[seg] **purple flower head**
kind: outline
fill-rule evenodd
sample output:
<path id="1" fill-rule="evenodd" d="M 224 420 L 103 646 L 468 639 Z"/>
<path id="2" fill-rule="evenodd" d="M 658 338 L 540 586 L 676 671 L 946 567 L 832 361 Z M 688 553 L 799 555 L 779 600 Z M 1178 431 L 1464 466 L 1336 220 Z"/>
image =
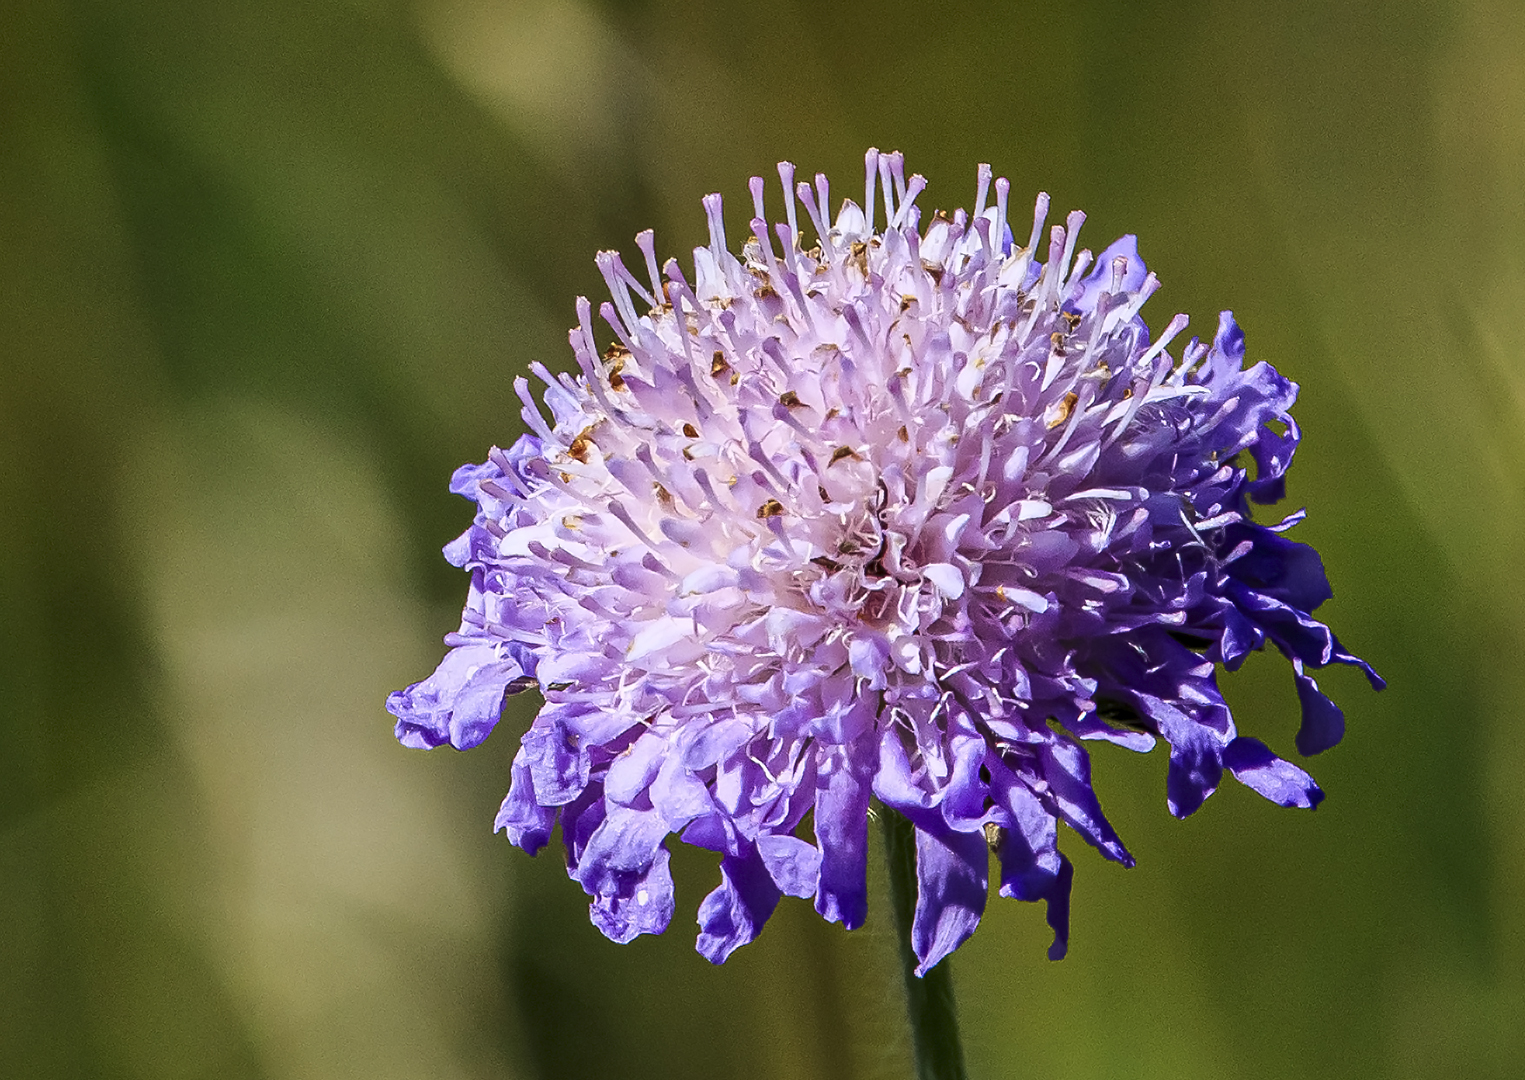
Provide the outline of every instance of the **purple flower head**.
<path id="1" fill-rule="evenodd" d="M 695 250 L 691 279 L 672 259 L 659 269 L 650 231 L 637 236 L 644 276 L 607 251 L 596 258 L 614 300 L 599 309 L 614 341 L 600 356 L 588 300 L 570 337 L 581 376 L 554 375 L 536 363 L 541 401 L 517 378 L 529 435 L 456 473 L 451 488 L 479 505 L 474 524 L 444 552 L 472 578 L 461 626 L 437 672 L 387 700 L 405 745 L 475 747 L 497 723 L 504 694 L 537 687 L 545 702 L 520 744 L 496 827 L 533 854 L 560 820 L 569 871 L 590 896 L 593 923 L 617 942 L 666 928 L 675 904 L 665 845 L 671 835 L 720 854 L 720 885 L 699 905 L 699 952 L 717 963 L 757 935 L 783 894 L 812 899 L 822 916 L 854 928 L 866 918 L 867 819 L 872 796 L 914 823 L 919 889 L 912 940 L 924 972 L 968 938 L 983 911 L 993 853 L 1003 895 L 1047 903 L 1055 959 L 1066 951 L 1071 866 L 1056 844 L 1061 821 L 1114 861 L 1133 864 L 1092 791 L 1087 739 L 1148 751 L 1160 737 L 1170 745 L 1167 803 L 1177 817 L 1194 812 L 1228 772 L 1276 804 L 1313 808 L 1324 796 L 1309 775 L 1236 729 L 1215 677 L 1269 642 L 1291 659 L 1304 716 L 1296 748 L 1315 754 L 1340 740 L 1344 717 L 1305 672 L 1338 661 L 1370 670 L 1309 614 L 1331 594 L 1317 552 L 1282 535 L 1301 515 L 1267 527 L 1251 520 L 1250 504 L 1276 501 L 1300 433 L 1288 413 L 1298 388 L 1264 362 L 1245 368 L 1243 334 L 1225 312 L 1211 340 L 1166 351 L 1187 323 L 1180 315 L 1154 340 L 1139 311 L 1158 286 L 1127 235 L 1096 256 L 1076 249 L 1081 212 L 1044 234 L 1048 197 L 1040 194 L 1025 245 L 1007 227 L 1007 184 L 981 165 L 974 211 L 921 217 L 922 177 L 904 175 L 901 155 L 868 152 L 864 199 L 827 218 L 828 181 L 798 184 L 781 164 L 787 221 L 768 227 L 760 178 L 750 184 L 756 213 L 739 257 L 728 249 L 718 194 L 705 198 L 711 243 Z M 818 239 L 805 241 L 795 195 Z"/>

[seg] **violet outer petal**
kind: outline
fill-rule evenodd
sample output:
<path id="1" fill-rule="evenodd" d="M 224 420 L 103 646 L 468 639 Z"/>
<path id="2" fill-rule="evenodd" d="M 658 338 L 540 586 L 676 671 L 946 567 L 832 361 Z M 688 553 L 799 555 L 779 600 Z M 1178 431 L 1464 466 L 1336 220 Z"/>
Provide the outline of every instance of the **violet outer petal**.
<path id="1" fill-rule="evenodd" d="M 1105 856 L 1131 868 L 1135 863 L 1108 821 L 1091 786 L 1089 758 L 1084 749 L 1065 739 L 1057 738 L 1038 747 L 1043 774 L 1059 816 Z"/>
<path id="2" fill-rule="evenodd" d="M 1055 935 L 1046 955 L 1050 961 L 1062 960 L 1067 955 L 1070 927 L 1070 910 L 1071 890 L 1074 872 L 1073 865 L 1067 857 L 1059 853 L 1060 867 L 1053 883 L 1044 895 L 1047 901 L 1046 920 Z"/>
<path id="3" fill-rule="evenodd" d="M 915 828 L 918 892 L 912 931 L 912 945 L 919 961 L 915 974 L 922 976 L 967 939 L 977 926 L 985 906 L 988 890 L 988 846 L 982 833 L 964 833 L 947 830 L 936 836 L 921 828 Z"/>
<path id="4" fill-rule="evenodd" d="M 1051 960 L 1062 959 L 1067 950 L 1069 930 L 1069 905 L 1073 868 L 1069 861 L 1057 848 L 1057 822 L 1044 808 L 1036 796 L 999 762 L 991 764 L 992 792 L 1013 823 L 1002 828 L 996 851 L 1001 867 L 1000 895 L 1032 902 L 1046 900 L 1048 923 L 1056 934 L 1047 954 Z"/>
<path id="5" fill-rule="evenodd" d="M 590 764 L 589 754 L 576 745 L 576 741 L 563 722 L 556 720 L 546 722 L 543 714 L 521 739 L 521 745 L 527 755 L 538 798 L 547 805 L 562 805 L 576 797 L 588 783 Z"/>
<path id="6" fill-rule="evenodd" d="M 818 752 L 818 775 L 814 812 L 814 830 L 821 857 L 816 903 L 816 911 L 829 921 L 842 923 L 849 930 L 862 925 L 867 916 L 867 817 L 870 795 L 869 775 L 875 762 L 873 733 L 846 747 L 822 747 Z"/>
<path id="7" fill-rule="evenodd" d="M 1200 729 L 1184 728 L 1172 741 L 1167 776 L 1167 802 L 1170 812 L 1179 819 L 1193 814 L 1217 788 L 1222 776 L 1222 742 L 1215 735 Z"/>
<path id="8" fill-rule="evenodd" d="M 1154 721 L 1171 748 L 1167 776 L 1167 802 L 1170 813 L 1179 818 L 1184 818 L 1195 812 L 1216 789 L 1222 777 L 1222 754 L 1228 738 L 1197 720 L 1170 703 L 1152 695 L 1138 694 L 1136 698 L 1143 712 Z"/>
<path id="9" fill-rule="evenodd" d="M 633 874 L 645 874 L 662 846 L 668 831 L 664 819 L 654 811 L 633 809 L 606 802 L 606 816 L 589 837 L 580 859 L 575 876 L 590 895 L 616 891 L 616 881 Z"/>
<path id="10" fill-rule="evenodd" d="M 623 944 L 642 934 L 655 934 L 663 932 L 671 921 L 675 906 L 668 851 L 659 847 L 645 873 L 634 875 L 618 889 L 596 894 L 590 905 L 590 920 L 596 928 L 612 941 Z"/>
<path id="11" fill-rule="evenodd" d="M 1224 753 L 1224 764 L 1239 781 L 1269 800 L 1282 807 L 1314 808 L 1324 799 L 1324 793 L 1305 771 L 1275 755 L 1264 743 L 1252 737 L 1241 736 L 1232 741 Z"/>
<path id="12" fill-rule="evenodd" d="M 555 809 L 536 801 L 531 773 L 525 761 L 525 752 L 521 749 L 516 756 L 511 769 L 512 781 L 509 791 L 502 803 L 494 824 L 494 832 L 503 831 L 510 842 L 533 856 L 548 842 L 555 820 Z"/>
<path id="13" fill-rule="evenodd" d="M 980 773 L 988 753 L 984 739 L 976 734 L 963 735 L 953 734 L 950 739 L 953 762 L 953 770 L 941 794 L 940 808 L 945 821 L 950 828 L 961 831 L 977 830 L 981 827 L 986 811 L 988 788 Z"/>
<path id="14" fill-rule="evenodd" d="M 494 646 L 485 642 L 479 645 L 462 645 L 451 650 L 428 678 L 388 696 L 385 708 L 397 718 L 396 737 L 408 748 L 434 748 L 448 742 L 458 749 L 470 749 L 485 739 L 498 721 L 508 682 L 524 674 L 519 664 L 511 658 L 500 656 Z"/>
<path id="15" fill-rule="evenodd" d="M 754 849 L 741 856 L 726 856 L 720 861 L 722 883 L 702 901 L 698 913 L 700 931 L 696 944 L 697 951 L 713 964 L 722 964 L 735 949 L 753 940 L 771 915 L 782 895 L 759 854 Z"/>
<path id="16" fill-rule="evenodd" d="M 1298 697 L 1302 712 L 1302 721 L 1295 738 L 1298 751 L 1305 756 L 1315 755 L 1338 744 L 1344 736 L 1345 724 L 1343 711 L 1320 691 L 1314 679 L 1303 672 L 1301 662 L 1293 666 Z"/>
<path id="17" fill-rule="evenodd" d="M 784 894 L 800 898 L 812 897 L 816 894 L 822 858 L 819 850 L 814 846 L 794 836 L 764 834 L 757 839 L 757 850 L 772 880 Z"/>

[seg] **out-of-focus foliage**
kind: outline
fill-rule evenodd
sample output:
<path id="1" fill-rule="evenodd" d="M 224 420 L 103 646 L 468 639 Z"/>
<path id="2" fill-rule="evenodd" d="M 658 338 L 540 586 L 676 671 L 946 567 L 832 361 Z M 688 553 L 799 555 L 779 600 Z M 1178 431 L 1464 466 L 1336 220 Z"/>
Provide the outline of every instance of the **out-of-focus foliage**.
<path id="1" fill-rule="evenodd" d="M 510 379 L 536 357 L 563 367 L 574 295 L 600 290 L 590 255 L 654 224 L 663 253 L 682 253 L 703 237 L 698 197 L 723 190 L 740 226 L 746 179 L 784 157 L 851 183 L 866 145 L 901 148 L 930 181 L 927 206 L 968 204 L 977 160 L 1089 214 L 1092 247 L 1132 230 L 1166 287 L 1150 307 L 1190 311 L 1199 329 L 1232 305 L 1251 346 L 1302 384 L 1305 445 L 1291 483 L 1338 591 L 1328 618 L 1393 684 L 1380 698 L 1332 671 L 1351 734 L 1311 766 L 1331 797 L 1315 815 L 1283 813 L 1231 785 L 1185 824 L 1165 814 L 1162 765 L 1096 751 L 1109 811 L 1141 863 L 1126 873 L 1079 848 L 1071 958 L 1050 966 L 1040 912 L 1000 901 L 954 962 L 972 1071 L 986 1077 L 1512 1077 L 1525 1056 L 1525 743 L 1516 736 L 1525 669 L 1525 65 L 1525 10 L 1501 0 L 1369 4 L 853 3 L 545 0 L 9 0 L 0 9 L 0 1076 L 13 1077 L 351 1077 L 898 1077 L 908 1061 L 886 911 L 849 936 L 789 900 L 760 940 L 715 970 L 692 953 L 690 932 L 616 948 L 598 937 L 552 851 L 530 861 L 488 833 L 525 705 L 477 756 L 408 752 L 392 743 L 383 694 L 428 671 L 465 586 L 437 554 L 469 512 L 444 490 L 450 469 L 519 431 Z M 1286 672 L 1268 657 L 1235 681 L 1240 727 L 1289 751 L 1297 713 Z M 675 861 L 689 912 L 716 877 L 710 860 L 686 850 Z"/>

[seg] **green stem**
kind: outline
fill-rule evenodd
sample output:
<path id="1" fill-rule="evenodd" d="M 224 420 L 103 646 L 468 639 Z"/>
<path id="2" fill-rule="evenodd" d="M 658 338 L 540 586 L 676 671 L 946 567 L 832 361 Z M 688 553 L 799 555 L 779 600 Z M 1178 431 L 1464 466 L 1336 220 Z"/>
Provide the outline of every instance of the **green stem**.
<path id="1" fill-rule="evenodd" d="M 914 972 L 918 962 L 912 946 L 912 927 L 917 890 L 915 835 L 914 826 L 900 813 L 881 805 L 889 873 L 890 896 L 899 941 L 916 1069 L 917 1080 L 966 1080 L 950 968 L 944 961 L 921 977 Z"/>

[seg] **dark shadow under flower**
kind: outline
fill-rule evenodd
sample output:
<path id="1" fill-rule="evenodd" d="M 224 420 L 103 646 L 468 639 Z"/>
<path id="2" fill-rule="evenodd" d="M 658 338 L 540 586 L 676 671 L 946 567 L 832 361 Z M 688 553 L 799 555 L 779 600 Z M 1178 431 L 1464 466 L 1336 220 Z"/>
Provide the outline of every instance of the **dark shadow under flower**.
<path id="1" fill-rule="evenodd" d="M 1292 661 L 1304 719 L 1296 744 L 1307 755 L 1338 742 L 1344 718 L 1305 671 L 1335 662 L 1367 667 L 1309 614 L 1331 594 L 1317 552 L 1282 535 L 1302 514 L 1268 527 L 1252 521 L 1249 503 L 1277 501 L 1300 433 L 1288 413 L 1298 388 L 1264 362 L 1245 368 L 1243 334 L 1225 312 L 1212 339 L 1169 353 L 1184 316 L 1153 341 L 1139 310 L 1158 286 L 1126 236 L 1095 257 L 1075 248 L 1082 213 L 1044 235 L 1048 197 L 1040 196 L 1025 247 L 1007 228 L 1007 184 L 981 166 L 975 211 L 920 218 L 921 177 L 904 177 L 900 155 L 868 154 L 865 199 L 826 219 L 827 180 L 794 186 L 792 166 L 781 165 L 788 219 L 769 230 L 754 178 L 755 218 L 739 259 L 727 249 L 719 196 L 705 198 L 711 244 L 695 250 L 692 281 L 670 260 L 659 272 L 651 232 L 640 234 L 644 280 L 610 252 L 597 257 L 614 302 L 600 306 L 615 342 L 600 356 L 587 300 L 570 338 L 582 376 L 555 376 L 536 364 L 546 418 L 523 377 L 515 381 L 532 434 L 457 472 L 451 488 L 479 505 L 475 522 L 445 553 L 472 576 L 462 623 L 436 673 L 388 699 L 405 745 L 472 747 L 493 729 L 505 693 L 538 686 L 545 703 L 520 746 L 496 827 L 534 854 L 560 822 L 570 872 L 592 898 L 592 921 L 617 942 L 666 928 L 674 909 L 667 837 L 720 852 L 721 885 L 699 906 L 699 951 L 717 963 L 757 935 L 783 894 L 812 899 L 821 915 L 854 928 L 866 915 L 867 816 L 872 795 L 914 823 L 919 883 L 912 941 L 924 972 L 968 938 L 983 912 L 993 851 L 1002 895 L 1047 903 L 1057 959 L 1066 951 L 1071 866 L 1056 844 L 1061 820 L 1111 860 L 1133 864 L 1093 792 L 1084 740 L 1103 739 L 1138 751 L 1169 743 L 1168 807 L 1184 818 L 1214 791 L 1224 770 L 1280 806 L 1314 807 L 1324 795 L 1307 773 L 1236 730 L 1215 678 L 1269 642 Z M 794 195 L 819 238 L 806 248 Z"/>

